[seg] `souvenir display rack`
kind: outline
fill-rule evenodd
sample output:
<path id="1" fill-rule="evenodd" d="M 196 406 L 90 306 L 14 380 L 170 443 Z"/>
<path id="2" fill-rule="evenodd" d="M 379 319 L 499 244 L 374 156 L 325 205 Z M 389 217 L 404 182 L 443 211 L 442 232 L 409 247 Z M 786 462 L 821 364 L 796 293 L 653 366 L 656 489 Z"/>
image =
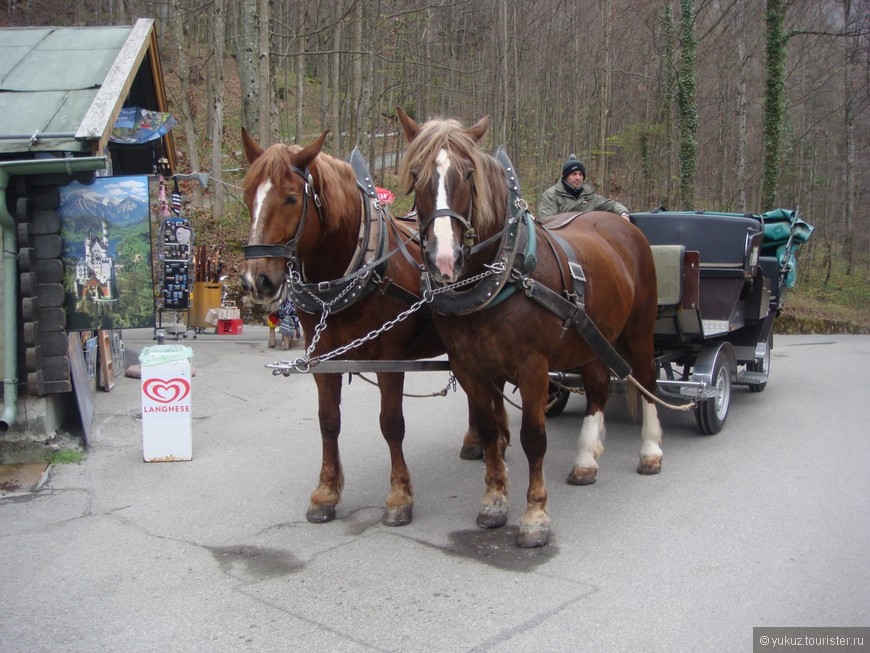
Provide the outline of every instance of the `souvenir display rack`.
<path id="1" fill-rule="evenodd" d="M 156 306 L 158 317 L 155 339 L 160 339 L 160 334 L 174 335 L 176 340 L 181 336 L 186 338 L 189 323 L 190 297 L 192 286 L 191 270 L 194 247 L 194 231 L 189 219 L 180 216 L 181 204 L 181 196 L 176 181 L 172 196 L 172 213 L 166 200 L 166 180 L 160 175 L 159 180 L 159 198 L 163 220 L 159 226 L 157 263 L 159 292 L 156 298 Z M 164 325 L 164 313 L 171 314 L 172 321 Z"/>

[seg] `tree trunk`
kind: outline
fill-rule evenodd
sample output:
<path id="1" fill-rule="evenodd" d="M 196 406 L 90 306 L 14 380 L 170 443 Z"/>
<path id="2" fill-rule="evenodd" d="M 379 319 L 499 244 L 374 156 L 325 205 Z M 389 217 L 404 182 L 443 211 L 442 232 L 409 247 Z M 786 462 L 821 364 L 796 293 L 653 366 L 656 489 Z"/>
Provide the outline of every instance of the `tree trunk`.
<path id="1" fill-rule="evenodd" d="M 674 132 L 673 109 L 673 101 L 676 90 L 675 86 L 676 56 L 676 33 L 672 8 L 670 2 L 665 2 L 662 20 L 663 26 L 662 84 L 664 88 L 660 111 L 661 121 L 665 126 L 665 135 L 663 147 L 665 164 L 663 177 L 663 185 L 658 205 L 672 209 L 674 196 L 673 181 L 674 173 L 673 146 Z"/>
<path id="2" fill-rule="evenodd" d="M 340 58 L 341 39 L 343 24 L 340 18 L 343 9 L 341 3 L 335 2 L 336 20 L 333 27 L 330 77 L 331 99 L 330 103 L 331 111 L 331 127 L 330 144 L 334 154 L 341 150 L 342 137 L 341 132 L 341 113 Z"/>
<path id="3" fill-rule="evenodd" d="M 610 46 L 612 38 L 612 2 L 607 0 L 602 7 L 603 13 L 604 36 L 602 45 L 604 53 L 601 76 L 602 80 L 600 92 L 599 119 L 598 148 L 599 152 L 596 175 L 599 180 L 601 192 L 609 196 L 609 177 L 607 152 L 608 150 L 607 141 L 612 89 L 611 51 Z"/>
<path id="4" fill-rule="evenodd" d="M 745 35 L 743 30 L 738 26 L 736 30 L 739 65 L 739 74 L 737 96 L 737 147 L 735 167 L 735 176 L 737 184 L 737 192 L 736 207 L 738 211 L 743 213 L 747 211 L 747 199 L 745 185 L 747 181 L 746 173 L 747 165 L 747 107 L 748 103 L 747 96 L 747 64 Z"/>
<path id="5" fill-rule="evenodd" d="M 853 266 L 853 246 L 854 240 L 853 219 L 856 207 L 855 172 L 855 113 L 854 102 L 856 93 L 855 88 L 859 42 L 859 36 L 847 36 L 844 76 L 844 146 L 845 150 L 844 191 L 845 195 L 844 212 L 844 228 L 843 257 L 846 263 L 845 275 L 851 275 Z M 844 28 L 847 34 L 855 33 L 857 25 L 853 23 L 852 5 L 851 0 L 843 0 Z"/>
<path id="6" fill-rule="evenodd" d="M 364 117 L 362 103 L 363 63 L 363 37 L 364 5 L 363 0 L 357 0 L 353 7 L 352 23 L 353 29 L 350 59 L 351 57 L 351 89 L 349 101 L 350 113 L 350 132 L 347 146 L 349 150 L 361 144 L 363 127 L 362 122 Z"/>
<path id="7" fill-rule="evenodd" d="M 224 25 L 224 0 L 213 0 L 212 9 L 212 20 L 214 49 L 212 65 L 212 81 L 213 115 L 211 135 L 212 154 L 211 159 L 211 176 L 214 181 L 212 185 L 212 217 L 218 223 L 223 217 L 224 202 L 222 142 L 224 99 L 224 84 L 223 67 L 225 30 Z"/>
<path id="8" fill-rule="evenodd" d="M 294 143 L 299 144 L 302 130 L 304 113 L 305 81 L 307 75 L 306 70 L 306 51 L 304 34 L 306 29 L 307 17 L 306 3 L 302 2 L 300 7 L 297 8 L 295 29 L 297 45 L 296 66 L 295 128 L 294 137 Z"/>
<path id="9" fill-rule="evenodd" d="M 239 8 L 239 30 L 236 55 L 242 101 L 242 126 L 247 129 L 250 134 L 261 136 L 260 121 L 261 90 L 259 85 L 260 79 L 259 64 L 257 56 L 259 46 L 257 6 L 257 0 L 245 0 Z"/>
<path id="10" fill-rule="evenodd" d="M 180 94 L 181 110 L 190 171 L 199 172 L 201 168 L 193 109 L 190 102 L 192 91 L 183 25 L 186 21 L 186 17 L 181 7 L 181 0 L 172 0 L 171 10 L 173 18 L 170 22 L 175 43 L 177 61 L 176 61 L 181 90 Z M 191 184 L 191 204 L 198 209 L 202 206 L 202 190 L 198 184 Z"/>
<path id="11" fill-rule="evenodd" d="M 780 162 L 781 140 L 785 110 L 784 86 L 785 80 L 786 48 L 786 36 L 784 30 L 784 17 L 787 0 L 767 0 L 766 9 L 766 73 L 763 127 L 763 167 L 762 210 L 766 211 L 776 208 L 778 204 L 778 186 Z"/>
<path id="12" fill-rule="evenodd" d="M 678 98 L 680 137 L 680 194 L 681 208 L 685 210 L 693 210 L 695 201 L 697 162 L 698 149 L 697 140 L 698 114 L 696 100 L 696 43 L 694 35 L 694 13 L 692 0 L 681 0 L 681 62 L 678 83 Z"/>
<path id="13" fill-rule="evenodd" d="M 271 41 L 271 0 L 257 0 L 257 15 L 258 19 L 257 30 L 257 66 L 258 87 L 260 96 L 258 105 L 259 115 L 259 143 L 264 144 L 271 144 L 275 142 L 277 137 L 277 112 L 275 108 L 273 67 Z"/>

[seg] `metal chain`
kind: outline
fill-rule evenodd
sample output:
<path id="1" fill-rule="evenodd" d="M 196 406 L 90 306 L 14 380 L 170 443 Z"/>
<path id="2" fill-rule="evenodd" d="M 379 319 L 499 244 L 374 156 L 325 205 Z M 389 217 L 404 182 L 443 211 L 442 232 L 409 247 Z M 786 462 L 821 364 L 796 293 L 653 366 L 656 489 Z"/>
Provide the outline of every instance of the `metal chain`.
<path id="1" fill-rule="evenodd" d="M 502 273 L 506 269 L 503 261 L 486 266 L 486 271 L 465 279 L 433 289 L 427 272 L 423 272 L 423 277 L 426 287 L 422 298 L 416 302 L 410 307 L 378 328 L 359 338 L 330 352 L 312 358 L 313 351 L 320 339 L 322 331 L 326 328 L 326 319 L 333 304 L 341 298 L 347 290 L 342 293 L 331 302 L 327 303 L 312 295 L 324 309 L 315 330 L 312 340 L 303 357 L 299 358 L 294 361 L 284 361 L 285 365 L 298 372 L 308 372 L 320 362 L 330 360 L 362 345 L 389 330 L 409 317 L 424 305 L 432 302 L 436 295 L 458 288 L 475 283 L 489 276 Z M 273 375 L 279 375 L 284 373 L 283 369 L 273 367 Z"/>
<path id="2" fill-rule="evenodd" d="M 448 391 L 456 392 L 457 386 L 457 382 L 455 376 L 450 371 L 447 383 L 443 389 L 426 394 L 421 394 L 403 393 L 403 397 L 410 398 L 423 398 L 442 397 L 447 395 Z M 378 382 L 368 378 L 362 373 L 358 372 L 350 373 L 350 376 L 356 376 L 362 380 L 376 387 L 380 387 Z"/>

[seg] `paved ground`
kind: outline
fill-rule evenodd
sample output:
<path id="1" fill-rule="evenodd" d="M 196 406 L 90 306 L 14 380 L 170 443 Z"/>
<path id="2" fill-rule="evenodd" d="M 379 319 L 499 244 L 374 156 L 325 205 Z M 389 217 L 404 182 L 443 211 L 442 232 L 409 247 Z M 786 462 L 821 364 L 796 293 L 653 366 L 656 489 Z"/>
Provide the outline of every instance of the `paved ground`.
<path id="1" fill-rule="evenodd" d="M 193 351 L 193 461 L 143 463 L 139 381 L 119 376 L 111 393 L 98 393 L 88 456 L 82 464 L 54 466 L 40 490 L 0 501 L 0 652 L 268 651 L 429 652 L 484 651 L 751 651 L 753 626 L 867 626 L 870 585 L 867 546 L 870 535 L 870 474 L 866 460 L 870 337 L 777 337 L 770 386 L 761 394 L 737 391 L 725 431 L 711 438 L 698 435 L 691 415 L 663 414 L 665 462 L 661 476 L 644 478 L 634 473 L 639 433 L 615 399 L 608 409 L 608 440 L 598 484 L 580 489 L 565 484 L 583 409 L 583 398 L 572 398 L 564 414 L 551 420 L 547 463 L 553 533 L 549 547 L 522 551 L 512 544 L 528 477 L 520 447 L 508 450 L 512 489 L 511 523 L 504 529 L 484 532 L 473 525 L 483 482 L 483 465 L 457 457 L 465 417 L 463 395 L 407 400 L 407 456 L 417 490 L 414 522 L 400 529 L 380 525 L 389 468 L 386 448 L 377 431 L 377 390 L 357 379 L 345 387 L 342 449 L 348 485 L 335 522 L 312 526 L 304 517 L 321 459 L 313 382 L 307 377 L 275 378 L 262 366 L 287 354 L 266 348 L 266 330 L 247 326 L 241 336 L 205 335 L 184 341 Z M 418 373 L 408 376 L 407 392 L 423 394 L 443 388 L 445 373 Z M 131 355 L 153 343 L 150 332 L 124 332 Z M 518 433 L 518 413 L 511 411 L 513 433 Z"/>

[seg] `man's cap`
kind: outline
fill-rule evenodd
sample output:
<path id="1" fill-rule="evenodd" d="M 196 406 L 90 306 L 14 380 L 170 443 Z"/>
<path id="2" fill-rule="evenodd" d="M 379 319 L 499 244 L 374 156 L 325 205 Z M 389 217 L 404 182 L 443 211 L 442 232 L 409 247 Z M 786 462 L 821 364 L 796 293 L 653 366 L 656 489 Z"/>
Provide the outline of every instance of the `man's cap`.
<path id="1" fill-rule="evenodd" d="M 562 166 L 562 177 L 563 179 L 573 172 L 579 170 L 583 175 L 585 180 L 586 174 L 586 169 L 584 164 L 577 159 L 575 154 L 571 154 Z"/>

